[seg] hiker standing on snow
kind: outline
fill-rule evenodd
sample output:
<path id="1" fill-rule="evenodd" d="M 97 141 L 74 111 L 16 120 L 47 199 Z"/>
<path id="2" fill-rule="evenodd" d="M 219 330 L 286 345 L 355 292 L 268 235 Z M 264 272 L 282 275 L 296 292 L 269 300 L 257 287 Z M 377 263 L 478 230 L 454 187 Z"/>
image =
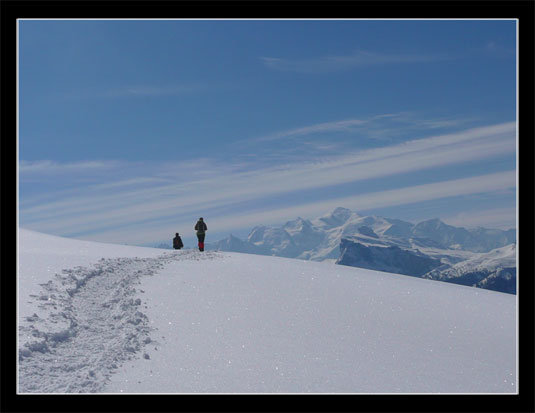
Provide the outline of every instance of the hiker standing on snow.
<path id="1" fill-rule="evenodd" d="M 173 245 L 174 249 L 180 249 L 183 247 L 183 243 L 180 236 L 179 237 L 179 233 L 176 233 L 176 235 L 173 239 Z"/>
<path id="2" fill-rule="evenodd" d="M 202 217 L 200 217 L 196 224 L 194 229 L 197 231 L 198 245 L 200 251 L 204 251 L 204 246 L 205 232 L 207 229 L 207 227 Z"/>

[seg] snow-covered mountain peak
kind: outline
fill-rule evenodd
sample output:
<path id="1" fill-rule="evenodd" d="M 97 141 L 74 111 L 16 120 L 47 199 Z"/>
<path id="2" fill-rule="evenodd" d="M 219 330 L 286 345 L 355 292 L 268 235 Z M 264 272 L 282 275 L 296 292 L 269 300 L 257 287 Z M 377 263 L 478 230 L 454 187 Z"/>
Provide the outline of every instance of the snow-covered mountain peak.
<path id="1" fill-rule="evenodd" d="M 244 242 L 239 238 L 232 234 L 231 233 L 227 239 L 228 243 L 228 245 L 235 245 L 237 244 L 239 245 Z"/>
<path id="2" fill-rule="evenodd" d="M 299 232 L 303 231 L 310 230 L 312 225 L 311 222 L 300 217 L 296 219 L 291 221 L 289 221 L 282 227 L 287 231 L 291 233 L 292 232 Z"/>
<path id="3" fill-rule="evenodd" d="M 510 258 L 516 258 L 516 244 L 511 244 L 500 248 L 497 248 L 485 254 L 484 255 L 489 258 L 499 259 Z"/>
<path id="4" fill-rule="evenodd" d="M 377 234 L 382 236 L 392 225 L 388 220 L 382 217 L 374 216 L 360 216 L 355 214 L 350 217 L 344 224 L 339 227 L 341 236 L 348 236 L 359 233 L 361 227 L 367 227 Z"/>
<path id="5" fill-rule="evenodd" d="M 346 208 L 338 207 L 333 210 L 333 211 L 322 216 L 313 221 L 312 220 L 313 224 L 324 228 L 325 229 L 341 226 L 351 218 L 355 218 L 359 216 L 358 214 Z"/>
<path id="6" fill-rule="evenodd" d="M 427 220 L 418 223 L 414 227 L 416 231 L 424 229 L 427 230 L 438 230 L 438 229 L 446 227 L 447 225 L 438 218 L 435 218 Z"/>
<path id="7" fill-rule="evenodd" d="M 516 293 L 516 244 L 512 244 L 492 250 L 486 253 L 475 254 L 471 257 L 454 265 L 449 268 L 433 270 L 424 276 L 424 278 L 435 279 L 467 285 L 477 286 L 510 293 Z"/>
<path id="8" fill-rule="evenodd" d="M 346 217 L 343 219 L 347 219 L 350 215 L 354 214 L 354 212 L 346 208 L 341 207 L 337 207 L 331 212 L 331 216 L 336 217 Z"/>
<path id="9" fill-rule="evenodd" d="M 358 230 L 360 234 L 364 235 L 369 237 L 378 238 L 378 236 L 373 230 L 373 229 L 367 226 L 361 226 Z"/>
<path id="10" fill-rule="evenodd" d="M 251 231 L 248 237 L 248 242 L 252 243 L 256 243 L 262 241 L 266 230 L 269 228 L 265 226 L 255 226 Z"/>

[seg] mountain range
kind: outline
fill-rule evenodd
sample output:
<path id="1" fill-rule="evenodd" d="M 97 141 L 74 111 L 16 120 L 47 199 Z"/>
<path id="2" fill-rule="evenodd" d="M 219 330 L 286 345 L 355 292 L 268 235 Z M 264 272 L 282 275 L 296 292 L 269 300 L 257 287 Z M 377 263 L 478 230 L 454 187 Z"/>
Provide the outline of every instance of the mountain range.
<path id="1" fill-rule="evenodd" d="M 215 243 L 207 244 L 209 249 L 293 258 L 316 261 L 329 261 L 339 264 L 468 285 L 516 294 L 516 229 L 504 230 L 482 228 L 466 229 L 446 224 L 439 219 L 431 219 L 415 224 L 397 219 L 374 216 L 364 216 L 348 209 L 339 207 L 324 215 L 312 220 L 298 218 L 280 226 L 255 226 L 245 241 L 232 235 Z"/>

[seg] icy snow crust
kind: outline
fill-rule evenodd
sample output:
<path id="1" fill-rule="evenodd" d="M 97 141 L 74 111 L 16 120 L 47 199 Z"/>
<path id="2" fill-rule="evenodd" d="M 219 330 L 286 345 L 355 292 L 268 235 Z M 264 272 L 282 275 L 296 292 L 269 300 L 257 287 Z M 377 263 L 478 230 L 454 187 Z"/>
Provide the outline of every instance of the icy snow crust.
<path id="1" fill-rule="evenodd" d="M 77 241 L 19 230 L 19 392 L 28 393 L 516 393 L 516 297 L 509 294 L 369 270 L 301 260 L 234 253 L 190 250 L 173 251 Z"/>

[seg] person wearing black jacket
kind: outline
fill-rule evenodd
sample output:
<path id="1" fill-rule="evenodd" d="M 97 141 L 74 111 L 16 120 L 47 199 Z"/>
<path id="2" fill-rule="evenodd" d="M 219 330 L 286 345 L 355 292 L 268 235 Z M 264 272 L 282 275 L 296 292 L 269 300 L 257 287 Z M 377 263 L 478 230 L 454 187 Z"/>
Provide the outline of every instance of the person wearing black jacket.
<path id="1" fill-rule="evenodd" d="M 204 251 L 204 246 L 205 232 L 207 229 L 207 227 L 202 217 L 200 217 L 196 224 L 194 228 L 197 232 L 196 232 L 198 240 L 198 246 L 200 251 Z"/>
<path id="2" fill-rule="evenodd" d="M 173 239 L 173 248 L 176 249 L 180 249 L 184 246 L 180 236 L 179 237 L 179 233 L 176 233 L 176 235 Z"/>

